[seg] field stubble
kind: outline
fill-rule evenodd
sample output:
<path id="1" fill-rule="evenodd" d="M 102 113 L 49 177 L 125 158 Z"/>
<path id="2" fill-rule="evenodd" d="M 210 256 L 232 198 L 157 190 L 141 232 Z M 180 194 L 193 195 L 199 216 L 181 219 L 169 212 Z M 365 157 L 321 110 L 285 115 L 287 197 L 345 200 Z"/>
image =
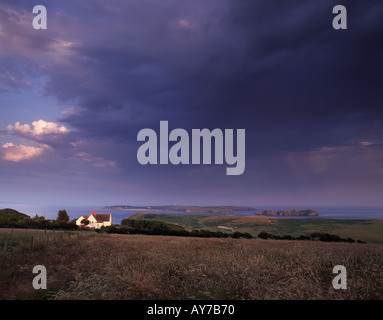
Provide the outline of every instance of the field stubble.
<path id="1" fill-rule="evenodd" d="M 31 251 L 25 246 L 14 248 L 0 257 L 0 299 L 149 299 L 284 299 L 383 299 L 383 246 L 370 244 L 329 243 L 307 241 L 295 241 L 240 239 L 223 239 L 132 235 L 96 234 L 96 236 L 85 236 L 76 241 L 68 240 L 53 243 L 49 246 Z M 33 290 L 32 285 L 32 267 L 38 264 L 44 265 L 47 270 L 48 290 Z M 335 290 L 332 286 L 332 280 L 335 276 L 331 271 L 335 265 L 344 265 L 347 270 L 347 290 Z"/>

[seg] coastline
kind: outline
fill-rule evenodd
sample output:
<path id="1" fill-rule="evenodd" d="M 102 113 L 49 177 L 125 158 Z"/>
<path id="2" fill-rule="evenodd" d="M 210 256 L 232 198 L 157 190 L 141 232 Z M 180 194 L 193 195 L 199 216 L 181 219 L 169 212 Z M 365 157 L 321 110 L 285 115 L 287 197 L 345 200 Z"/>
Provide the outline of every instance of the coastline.
<path id="1" fill-rule="evenodd" d="M 66 209 L 70 218 L 71 219 L 75 219 L 83 215 L 89 214 L 92 210 L 98 213 L 111 213 L 112 215 L 113 223 L 119 224 L 121 220 L 126 218 L 129 214 L 135 211 L 143 212 L 149 210 L 105 210 L 104 206 L 96 205 L 82 205 L 68 206 L 64 204 L 54 205 L 31 205 L 11 203 L 2 203 L 1 208 L 11 208 L 28 215 L 32 217 L 37 214 L 40 216 L 44 216 L 48 219 L 56 219 L 57 217 L 58 210 Z M 271 210 L 276 211 L 286 209 L 305 209 L 309 207 L 318 212 L 319 216 L 295 216 L 296 219 L 319 219 L 319 218 L 348 220 L 383 219 L 383 207 L 365 207 L 331 206 L 275 206 L 269 205 L 271 206 L 260 206 L 256 208 L 259 210 Z M 164 213 L 190 215 L 190 213 L 181 212 L 156 210 L 156 213 Z M 291 216 L 259 216 L 262 217 L 280 219 L 285 219 L 294 218 Z M 255 211 L 249 212 L 244 211 L 233 215 L 235 216 L 254 215 Z"/>

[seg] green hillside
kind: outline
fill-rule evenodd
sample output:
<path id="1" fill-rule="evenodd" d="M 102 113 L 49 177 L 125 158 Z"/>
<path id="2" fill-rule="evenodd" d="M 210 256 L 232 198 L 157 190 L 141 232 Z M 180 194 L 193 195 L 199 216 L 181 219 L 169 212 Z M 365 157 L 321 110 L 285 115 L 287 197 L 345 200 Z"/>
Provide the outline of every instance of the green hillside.
<path id="1" fill-rule="evenodd" d="M 13 209 L 7 208 L 3 209 L 0 209 L 0 219 L 5 219 L 9 221 L 18 221 L 22 220 L 26 218 L 30 218 L 28 215 L 21 213 Z"/>
<path id="2" fill-rule="evenodd" d="M 279 218 L 259 216 L 218 215 L 170 214 L 162 214 L 141 212 L 130 215 L 128 219 L 149 219 L 178 224 L 188 230 L 197 229 L 205 229 L 213 231 L 223 230 L 217 227 L 236 227 L 235 231 L 242 232 L 247 232 L 254 236 L 258 235 L 262 231 L 282 236 L 289 235 L 296 237 L 302 235 L 309 235 L 314 232 L 320 232 L 334 234 L 344 238 L 350 237 L 352 239 L 365 241 L 369 243 L 383 243 L 383 220 L 373 219 L 338 219 L 316 218 L 298 219 L 300 218 Z"/>

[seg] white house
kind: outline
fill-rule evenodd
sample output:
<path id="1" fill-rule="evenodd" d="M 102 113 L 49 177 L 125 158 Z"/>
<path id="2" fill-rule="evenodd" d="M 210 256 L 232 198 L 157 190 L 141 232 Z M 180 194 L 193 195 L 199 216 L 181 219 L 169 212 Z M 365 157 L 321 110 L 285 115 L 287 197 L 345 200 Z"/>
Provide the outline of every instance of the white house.
<path id="1" fill-rule="evenodd" d="M 111 214 L 96 214 L 96 211 L 92 211 L 90 216 L 84 215 L 77 219 L 76 224 L 80 226 L 82 225 L 81 221 L 85 219 L 89 221 L 89 224 L 85 226 L 91 228 L 99 229 L 103 226 L 109 226 L 113 223 L 112 222 Z"/>

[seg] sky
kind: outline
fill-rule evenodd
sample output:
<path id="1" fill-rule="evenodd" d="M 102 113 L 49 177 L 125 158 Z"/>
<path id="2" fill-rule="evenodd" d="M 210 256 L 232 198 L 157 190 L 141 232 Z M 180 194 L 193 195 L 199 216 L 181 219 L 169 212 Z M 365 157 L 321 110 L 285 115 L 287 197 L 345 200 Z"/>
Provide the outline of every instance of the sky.
<path id="1" fill-rule="evenodd" d="M 251 0 L 107 0 L 66 1 L 50 0 L 0 0 L 0 207 L 28 205 L 34 206 L 117 205 L 214 205 L 383 206 L 383 4 L 381 0 L 336 1 L 347 8 L 347 30 L 335 30 L 332 25 L 334 1 L 297 0 L 281 1 Z M 136 140 L 140 129 L 150 128 L 159 133 L 160 121 L 168 121 L 169 129 L 183 128 L 190 133 L 192 129 L 246 129 L 246 167 L 242 175 L 226 175 L 226 164 L 172 164 L 142 165 L 137 160 L 137 150 L 144 143 Z M 31 11 L 36 4 L 47 7 L 47 30 L 35 30 L 31 24 L 36 15 Z"/>

